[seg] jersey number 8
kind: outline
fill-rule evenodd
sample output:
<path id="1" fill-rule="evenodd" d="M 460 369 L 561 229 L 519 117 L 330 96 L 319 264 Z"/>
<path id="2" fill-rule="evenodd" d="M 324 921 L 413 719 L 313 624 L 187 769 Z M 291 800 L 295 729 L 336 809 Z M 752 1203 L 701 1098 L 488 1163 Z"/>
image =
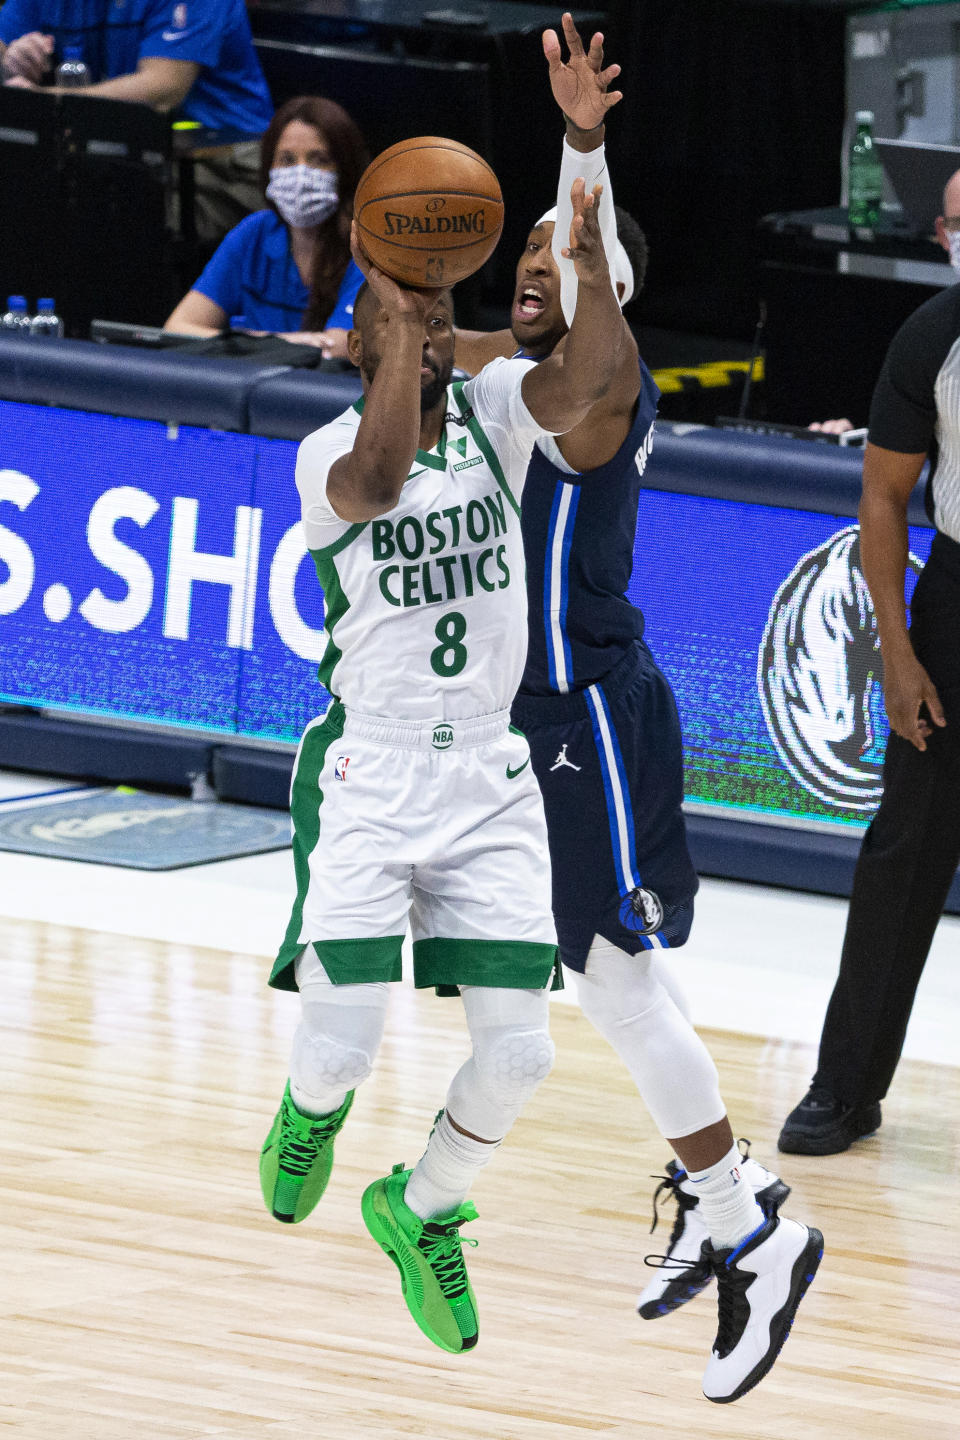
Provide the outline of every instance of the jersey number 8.
<path id="1" fill-rule="evenodd" d="M 435 635 L 440 644 L 430 652 L 430 661 L 433 671 L 440 676 L 451 677 L 460 673 L 467 663 L 467 649 L 462 642 L 466 633 L 467 625 L 464 616 L 459 612 L 450 612 L 439 620 L 435 628 Z"/>

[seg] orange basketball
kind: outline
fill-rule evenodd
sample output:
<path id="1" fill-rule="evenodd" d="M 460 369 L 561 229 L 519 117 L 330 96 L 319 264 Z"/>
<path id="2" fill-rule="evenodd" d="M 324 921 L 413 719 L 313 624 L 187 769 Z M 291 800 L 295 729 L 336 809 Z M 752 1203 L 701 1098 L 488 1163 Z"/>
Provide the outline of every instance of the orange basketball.
<path id="1" fill-rule="evenodd" d="M 471 149 L 453 140 L 429 136 L 400 141 L 377 156 L 362 175 L 355 195 L 354 213 L 364 251 L 378 268 L 402 284 L 413 287 L 450 286 L 477 271 L 492 254 L 503 227 L 503 203 L 499 182 L 489 165 Z"/>

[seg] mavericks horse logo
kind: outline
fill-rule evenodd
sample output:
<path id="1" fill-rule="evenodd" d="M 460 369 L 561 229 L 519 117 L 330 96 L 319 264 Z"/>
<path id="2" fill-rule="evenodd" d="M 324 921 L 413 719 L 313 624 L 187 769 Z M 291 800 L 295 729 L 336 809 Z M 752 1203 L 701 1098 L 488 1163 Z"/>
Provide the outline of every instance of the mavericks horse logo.
<path id="1" fill-rule="evenodd" d="M 804 556 L 780 587 L 771 606 L 758 657 L 758 688 L 767 728 L 785 767 L 808 792 L 830 805 L 868 812 L 874 810 L 882 792 L 881 769 L 886 733 L 882 688 L 882 666 L 874 611 L 861 565 L 859 527 L 850 525 Z M 922 563 L 911 553 L 907 567 L 918 576 Z"/>
<path id="2" fill-rule="evenodd" d="M 622 900 L 619 913 L 620 921 L 625 928 L 641 935 L 648 935 L 660 930 L 664 920 L 664 908 L 659 896 L 654 892 L 641 886 L 636 886 Z"/>

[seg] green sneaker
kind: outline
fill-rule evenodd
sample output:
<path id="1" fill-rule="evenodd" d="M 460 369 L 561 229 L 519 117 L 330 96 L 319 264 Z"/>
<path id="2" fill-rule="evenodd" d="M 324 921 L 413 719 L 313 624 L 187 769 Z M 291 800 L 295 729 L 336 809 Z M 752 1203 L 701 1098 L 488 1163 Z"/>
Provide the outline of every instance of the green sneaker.
<path id="1" fill-rule="evenodd" d="M 292 1100 L 288 1081 L 280 1107 L 263 1147 L 260 1158 L 260 1181 L 265 1203 L 275 1218 L 284 1223 L 297 1223 L 309 1215 L 326 1189 L 333 1164 L 333 1140 L 341 1128 L 352 1104 L 354 1092 L 350 1091 L 339 1109 L 327 1116 L 316 1119 L 303 1115 Z"/>
<path id="2" fill-rule="evenodd" d="M 400 1270 L 403 1294 L 408 1308 L 417 1325 L 436 1345 L 453 1354 L 474 1348 L 478 1339 L 478 1321 L 476 1303 L 462 1254 L 459 1226 L 478 1217 L 473 1203 L 467 1201 L 451 1217 L 424 1222 L 404 1203 L 403 1196 L 411 1172 L 396 1164 L 390 1176 L 376 1181 L 367 1188 L 362 1197 L 362 1215 L 368 1231 Z M 465 1243 L 476 1247 L 477 1241 L 468 1239 Z"/>

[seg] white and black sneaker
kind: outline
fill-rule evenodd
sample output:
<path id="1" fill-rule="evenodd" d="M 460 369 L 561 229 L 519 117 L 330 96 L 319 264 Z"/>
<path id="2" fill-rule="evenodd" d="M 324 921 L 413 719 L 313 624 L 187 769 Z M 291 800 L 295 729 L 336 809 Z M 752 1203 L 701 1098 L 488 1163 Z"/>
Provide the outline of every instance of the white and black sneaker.
<path id="1" fill-rule="evenodd" d="M 819 1231 L 794 1220 L 774 1216 L 733 1249 L 714 1249 L 708 1241 L 704 1246 L 703 1257 L 718 1281 L 719 1318 L 717 1335 L 703 1378 L 703 1395 L 721 1404 L 735 1401 L 755 1386 L 771 1369 L 789 1333 L 798 1306 L 815 1275 L 823 1253 L 823 1236 Z"/>
<path id="2" fill-rule="evenodd" d="M 667 1314 L 696 1297 L 713 1280 L 713 1271 L 702 1255 L 702 1246 L 710 1237 L 701 1215 L 698 1196 L 684 1169 L 671 1159 L 653 1197 L 653 1223 L 650 1234 L 655 1231 L 658 1219 L 658 1204 L 663 1193 L 677 1201 L 677 1211 L 666 1254 L 645 1256 L 645 1263 L 657 1272 L 640 1294 L 637 1304 L 638 1313 L 647 1320 Z M 775 1216 L 790 1193 L 790 1187 L 775 1174 L 749 1157 L 749 1141 L 740 1141 L 743 1151 L 742 1174 L 751 1186 L 766 1217 Z"/>

